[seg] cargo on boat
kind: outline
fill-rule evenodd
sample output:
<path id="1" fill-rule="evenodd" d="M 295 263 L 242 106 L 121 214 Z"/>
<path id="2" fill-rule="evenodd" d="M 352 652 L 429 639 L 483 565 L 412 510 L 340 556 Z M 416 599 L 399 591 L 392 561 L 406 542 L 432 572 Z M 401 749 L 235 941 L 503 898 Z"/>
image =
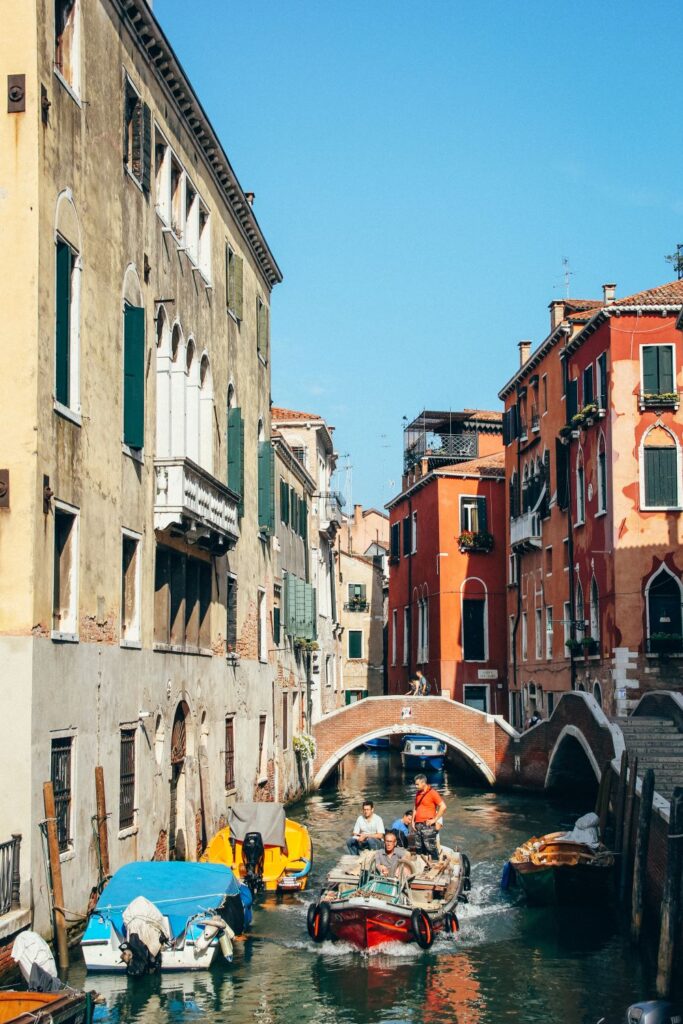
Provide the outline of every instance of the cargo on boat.
<path id="1" fill-rule="evenodd" d="M 16 991 L 0 992 L 0 1024 L 90 1024 L 92 1017 L 92 998 L 90 994 L 71 990 L 65 990 L 60 992 L 50 993 L 41 993 L 28 991 Z"/>

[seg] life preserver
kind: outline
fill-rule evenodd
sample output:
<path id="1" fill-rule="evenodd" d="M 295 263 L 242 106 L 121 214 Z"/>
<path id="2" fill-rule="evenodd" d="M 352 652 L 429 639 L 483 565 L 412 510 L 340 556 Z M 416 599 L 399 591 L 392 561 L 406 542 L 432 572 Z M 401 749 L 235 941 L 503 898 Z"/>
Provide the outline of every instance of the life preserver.
<path id="1" fill-rule="evenodd" d="M 421 948 L 426 949 L 430 948 L 434 939 L 434 932 L 432 923 L 428 915 L 425 911 L 417 908 L 413 910 L 411 917 L 411 929 L 415 940 Z"/>
<path id="2" fill-rule="evenodd" d="M 327 938 L 329 931 L 330 919 L 331 913 L 328 901 L 321 901 L 319 902 L 310 904 L 307 914 L 307 928 L 310 936 L 314 942 L 321 943 Z"/>
<path id="3" fill-rule="evenodd" d="M 446 912 L 443 919 L 443 930 L 446 935 L 455 936 L 459 931 L 459 921 L 456 914 L 451 912 Z"/>

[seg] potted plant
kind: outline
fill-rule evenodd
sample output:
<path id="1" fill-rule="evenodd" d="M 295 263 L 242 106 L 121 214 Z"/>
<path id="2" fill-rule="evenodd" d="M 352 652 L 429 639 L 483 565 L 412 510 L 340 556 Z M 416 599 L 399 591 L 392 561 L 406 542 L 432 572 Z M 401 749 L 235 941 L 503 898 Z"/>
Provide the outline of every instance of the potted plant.
<path id="1" fill-rule="evenodd" d="M 292 740 L 293 748 L 298 759 L 304 763 L 312 763 L 316 754 L 316 745 L 314 737 L 307 733 L 298 733 L 293 736 Z"/>
<path id="2" fill-rule="evenodd" d="M 583 650 L 583 653 L 586 658 L 590 656 L 598 654 L 598 645 L 596 639 L 589 636 L 585 636 L 579 642 Z"/>
<path id="3" fill-rule="evenodd" d="M 665 657 L 673 653 L 680 653 L 683 649 L 683 638 L 680 634 L 660 632 L 655 632 L 650 634 L 649 641 L 649 649 L 650 653 Z"/>
<path id="4" fill-rule="evenodd" d="M 572 432 L 572 427 L 568 424 L 559 429 L 559 438 L 562 444 L 567 445 L 569 444 Z"/>
<path id="5" fill-rule="evenodd" d="M 570 655 L 573 656 L 579 653 L 582 648 L 581 642 L 576 639 L 570 638 L 565 642 L 565 646 L 566 646 Z"/>
<path id="6" fill-rule="evenodd" d="M 474 531 L 468 530 L 462 532 L 459 537 L 459 547 L 461 551 L 469 551 L 488 552 L 492 550 L 494 543 L 494 539 L 493 535 L 486 531 Z"/>
<path id="7" fill-rule="evenodd" d="M 592 426 L 595 421 L 598 411 L 596 403 L 592 402 L 584 406 L 581 412 L 586 428 Z"/>

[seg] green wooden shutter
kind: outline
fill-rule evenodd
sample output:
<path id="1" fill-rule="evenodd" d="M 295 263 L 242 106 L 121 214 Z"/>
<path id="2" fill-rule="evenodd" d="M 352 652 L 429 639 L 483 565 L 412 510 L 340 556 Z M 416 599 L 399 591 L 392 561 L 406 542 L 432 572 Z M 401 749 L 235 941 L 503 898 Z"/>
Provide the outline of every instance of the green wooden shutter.
<path id="1" fill-rule="evenodd" d="M 281 637 L 281 617 L 280 608 L 276 606 L 273 610 L 273 633 L 274 643 L 279 646 Z"/>
<path id="2" fill-rule="evenodd" d="M 240 497 L 238 509 L 239 516 L 243 518 L 244 512 L 244 427 L 240 408 L 230 408 L 228 412 L 228 437 L 227 441 L 228 455 L 228 488 Z"/>
<path id="3" fill-rule="evenodd" d="M 56 246 L 56 357 L 55 398 L 64 405 L 69 407 L 70 401 L 70 320 L 71 300 L 72 252 L 69 246 L 59 239 Z"/>
<path id="4" fill-rule="evenodd" d="M 569 448 L 556 439 L 556 473 L 557 501 L 558 507 L 562 510 L 567 510 L 569 498 L 568 493 L 568 473 L 569 457 L 568 459 Z"/>
<path id="5" fill-rule="evenodd" d="M 151 114 L 149 106 L 143 102 L 142 107 L 142 174 L 141 181 L 142 187 L 145 193 L 150 193 L 151 177 L 152 145 Z"/>
<path id="6" fill-rule="evenodd" d="M 305 634 L 306 638 L 312 641 L 316 636 L 315 609 L 315 593 L 313 588 L 309 583 L 304 583 L 305 621 Z"/>
<path id="7" fill-rule="evenodd" d="M 593 402 L 594 398 L 593 373 L 593 366 L 592 365 L 585 367 L 583 374 L 583 404 L 585 406 Z"/>
<path id="8" fill-rule="evenodd" d="M 578 413 L 578 380 L 568 380 L 566 402 L 567 423 L 570 423 L 572 418 Z"/>
<path id="9" fill-rule="evenodd" d="M 488 528 L 487 521 L 486 497 L 477 497 L 477 530 L 480 532 L 487 532 Z"/>
<path id="10" fill-rule="evenodd" d="M 644 451 L 645 493 L 646 505 L 652 507 L 674 507 L 678 505 L 677 467 L 677 453 L 675 447 L 646 447 Z"/>
<path id="11" fill-rule="evenodd" d="M 543 503 L 542 512 L 543 517 L 546 518 L 550 513 L 550 501 L 552 493 L 551 478 L 551 461 L 550 452 L 547 448 L 543 457 L 543 469 L 546 491 L 545 498 Z"/>
<path id="12" fill-rule="evenodd" d="M 144 448 L 144 351 L 145 347 L 144 330 L 144 309 L 126 304 L 124 309 L 124 442 L 131 448 L 138 450 Z"/>
<path id="13" fill-rule="evenodd" d="M 258 499 L 259 529 L 266 533 L 272 533 L 274 525 L 274 452 L 270 441 L 259 442 L 258 461 Z"/>
<path id="14" fill-rule="evenodd" d="M 674 390 L 673 349 L 669 345 L 658 346 L 658 393 L 663 394 L 671 394 Z"/>
<path id="15" fill-rule="evenodd" d="M 285 604 L 285 631 L 290 636 L 295 636 L 296 620 L 296 605 L 297 583 L 297 579 L 288 573 L 285 577 L 285 590 L 284 594 Z"/>
<path id="16" fill-rule="evenodd" d="M 599 404 L 601 409 L 606 409 L 607 407 L 608 394 L 607 377 L 607 357 L 605 351 L 598 358 L 598 362 L 600 378 L 600 385 Z"/>
<path id="17" fill-rule="evenodd" d="M 289 491 L 286 483 L 281 477 L 280 482 L 280 519 L 283 524 L 288 525 L 289 521 Z"/>
<path id="18" fill-rule="evenodd" d="M 233 258 L 234 266 L 234 289 L 232 309 L 235 315 L 239 320 L 243 320 L 243 259 L 235 253 Z"/>
<path id="19" fill-rule="evenodd" d="M 642 351 L 643 383 L 643 392 L 650 394 L 659 394 L 658 351 L 656 346 L 643 346 Z"/>
<path id="20" fill-rule="evenodd" d="M 349 659 L 360 659 L 362 656 L 362 631 L 358 630 L 350 630 L 348 636 L 348 655 Z"/>
<path id="21" fill-rule="evenodd" d="M 268 309 L 264 302 L 259 298 L 257 298 L 257 351 L 266 362 L 268 359 Z"/>

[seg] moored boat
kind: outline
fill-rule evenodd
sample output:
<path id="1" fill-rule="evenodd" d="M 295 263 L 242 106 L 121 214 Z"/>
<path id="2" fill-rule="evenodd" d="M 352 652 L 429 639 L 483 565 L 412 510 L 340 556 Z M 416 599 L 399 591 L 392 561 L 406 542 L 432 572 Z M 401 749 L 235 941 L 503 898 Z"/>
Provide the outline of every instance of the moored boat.
<path id="1" fill-rule="evenodd" d="M 410 870 L 406 877 L 388 878 L 373 870 L 373 853 L 367 851 L 358 856 L 344 855 L 328 876 L 319 900 L 309 906 L 307 920 L 309 934 L 314 941 L 321 942 L 328 938 L 344 940 L 361 949 L 372 948 L 388 942 L 416 943 L 423 948 L 429 948 L 438 932 L 454 935 L 460 929 L 456 911 L 459 900 L 466 900 L 465 892 L 469 887 L 469 861 L 464 854 L 443 847 L 440 860 L 431 864 L 415 853 L 405 860 Z"/>
<path id="2" fill-rule="evenodd" d="M 380 751 L 381 750 L 387 750 L 391 749 L 391 742 L 389 737 L 377 737 L 372 739 L 368 740 L 363 743 L 363 747 L 368 750 Z"/>
<path id="3" fill-rule="evenodd" d="M 443 771 L 447 746 L 442 742 L 432 737 L 425 735 L 409 735 L 405 738 L 401 754 L 402 765 L 407 769 L 437 772 Z"/>
<path id="4" fill-rule="evenodd" d="M 27 991 L 16 991 L 0 992 L 0 1024 L 90 1024 L 92 1017 L 92 994 L 68 990 L 59 992 L 43 993 Z"/>
<path id="5" fill-rule="evenodd" d="M 251 893 L 245 885 L 240 885 L 231 870 L 220 865 L 177 862 L 139 862 L 126 865 L 117 871 L 104 888 L 87 925 L 81 944 L 86 967 L 90 971 L 126 972 L 133 975 L 172 970 L 207 970 L 221 952 L 227 961 L 232 959 L 232 939 L 251 922 Z"/>
<path id="6" fill-rule="evenodd" d="M 274 803 L 237 803 L 228 810 L 228 826 L 217 833 L 208 844 L 200 861 L 225 865 L 231 869 L 239 880 L 245 882 L 254 892 L 299 891 L 306 888 L 312 863 L 312 843 L 307 829 L 303 825 L 285 817 L 284 806 Z"/>
<path id="7" fill-rule="evenodd" d="M 529 903 L 533 905 L 570 904 L 583 904 L 605 900 L 609 893 L 615 857 L 598 839 L 598 817 L 591 813 L 578 820 L 574 829 L 569 832 L 557 832 L 531 838 L 516 849 L 509 861 L 509 871 L 522 888 Z"/>

